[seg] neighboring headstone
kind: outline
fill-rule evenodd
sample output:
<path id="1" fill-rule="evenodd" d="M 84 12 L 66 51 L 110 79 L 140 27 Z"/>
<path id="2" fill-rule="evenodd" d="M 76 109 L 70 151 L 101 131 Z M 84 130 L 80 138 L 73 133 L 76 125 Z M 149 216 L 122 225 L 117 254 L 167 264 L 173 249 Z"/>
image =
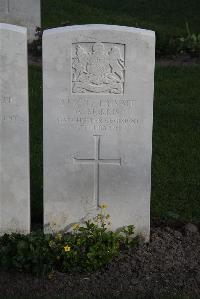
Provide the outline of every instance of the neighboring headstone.
<path id="1" fill-rule="evenodd" d="M 28 233 L 30 230 L 30 223 L 29 168 L 29 135 L 28 112 L 28 90 L 27 67 L 27 32 L 26 28 L 5 24 L 0 24 L 0 114 L 0 234 L 13 232 L 22 233 Z"/>
<path id="2" fill-rule="evenodd" d="M 36 27 L 40 27 L 41 25 L 41 15 L 40 0 L 0 0 L 0 22 L 3 23 L 7 23 L 27 27 L 28 31 L 28 41 L 30 42 L 34 40 L 35 39 L 35 35 Z"/>
<path id="3" fill-rule="evenodd" d="M 99 206 L 103 203 L 107 203 L 113 229 L 132 224 L 136 226 L 136 232 L 142 234 L 148 241 L 150 228 L 151 157 L 152 147 L 153 97 L 154 82 L 155 38 L 154 32 L 135 28 L 101 25 L 85 25 L 60 28 L 45 31 L 43 40 L 44 74 L 44 218 L 45 232 L 64 230 L 69 228 L 71 224 L 82 221 L 99 213 Z"/>

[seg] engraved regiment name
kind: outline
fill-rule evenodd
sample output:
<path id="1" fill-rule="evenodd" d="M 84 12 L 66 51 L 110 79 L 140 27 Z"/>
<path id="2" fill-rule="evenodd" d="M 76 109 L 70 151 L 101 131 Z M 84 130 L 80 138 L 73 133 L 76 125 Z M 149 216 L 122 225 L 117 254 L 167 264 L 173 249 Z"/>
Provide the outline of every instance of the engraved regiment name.
<path id="1" fill-rule="evenodd" d="M 107 43 L 97 42 L 95 43 L 83 43 L 73 44 L 73 51 L 72 74 L 73 72 L 72 81 L 72 93 L 86 93 L 123 94 L 124 92 L 125 65 L 124 50 L 125 45 L 119 44 L 113 44 Z"/>

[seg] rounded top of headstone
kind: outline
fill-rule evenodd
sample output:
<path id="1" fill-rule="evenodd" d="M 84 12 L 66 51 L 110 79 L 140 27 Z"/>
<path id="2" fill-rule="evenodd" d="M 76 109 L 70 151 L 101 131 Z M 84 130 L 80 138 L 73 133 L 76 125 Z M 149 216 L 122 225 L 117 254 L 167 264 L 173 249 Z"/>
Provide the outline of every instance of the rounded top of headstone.
<path id="1" fill-rule="evenodd" d="M 142 29 L 134 27 L 123 26 L 115 25 L 95 24 L 88 24 L 84 25 L 75 25 L 71 26 L 61 27 L 45 30 L 44 33 L 45 36 L 48 35 L 59 33 L 72 31 L 91 30 L 103 30 L 101 31 L 109 30 L 134 33 L 139 34 L 146 35 L 154 37 L 155 36 L 155 32 L 150 30 Z"/>
<path id="2" fill-rule="evenodd" d="M 25 27 L 15 25 L 3 23 L 0 23 L 0 30 L 8 30 L 22 33 L 26 34 L 27 32 L 27 28 Z"/>

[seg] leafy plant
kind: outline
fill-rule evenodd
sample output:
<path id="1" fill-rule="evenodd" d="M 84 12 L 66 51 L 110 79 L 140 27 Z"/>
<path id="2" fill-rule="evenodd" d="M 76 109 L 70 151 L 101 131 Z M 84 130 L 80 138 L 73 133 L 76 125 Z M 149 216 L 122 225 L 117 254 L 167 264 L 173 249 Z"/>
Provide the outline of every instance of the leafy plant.
<path id="1" fill-rule="evenodd" d="M 188 22 L 187 24 L 186 22 L 186 29 L 187 35 L 186 37 L 182 37 L 178 38 L 179 44 L 179 52 L 185 52 L 190 54 L 191 56 L 196 57 L 200 57 L 200 32 L 199 34 L 191 33 Z"/>
<path id="2" fill-rule="evenodd" d="M 32 233 L 29 235 L 24 236 L 19 234 L 5 235 L 0 238 L 0 266 L 7 269 L 15 269 L 19 271 L 25 271 L 32 272 L 36 274 L 52 273 L 55 270 L 63 272 L 78 271 L 93 271 L 108 263 L 111 259 L 119 254 L 120 249 L 124 247 L 127 248 L 134 245 L 136 243 L 137 239 L 134 234 L 134 227 L 130 225 L 114 232 L 108 229 L 110 225 L 110 215 L 105 212 L 106 205 L 102 205 L 99 214 L 91 220 L 87 220 L 83 225 L 75 224 L 72 227 L 72 232 L 63 234 L 51 234 L 45 235 L 42 233 Z"/>

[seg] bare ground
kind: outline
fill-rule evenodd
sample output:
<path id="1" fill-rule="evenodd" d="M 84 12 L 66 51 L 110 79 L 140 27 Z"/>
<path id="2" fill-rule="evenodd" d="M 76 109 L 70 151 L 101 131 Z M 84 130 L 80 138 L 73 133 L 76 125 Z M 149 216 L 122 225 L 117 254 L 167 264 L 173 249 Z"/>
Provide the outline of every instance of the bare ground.
<path id="1" fill-rule="evenodd" d="M 96 298 L 161 298 L 161 296 L 184 294 L 185 298 L 200 298 L 200 231 L 192 232 L 190 228 L 180 227 L 177 229 L 173 229 L 168 226 L 154 227 L 151 233 L 151 240 L 149 244 L 145 244 L 141 242 L 138 246 L 128 251 L 123 251 L 118 258 L 114 259 L 111 263 L 99 271 L 88 274 L 82 274 L 76 273 L 72 274 L 56 273 L 48 277 L 38 278 L 29 274 L 17 273 L 8 273 L 4 271 L 0 271 L 0 292 L 1 296 L 22 296 L 26 296 L 22 298 Z"/>

